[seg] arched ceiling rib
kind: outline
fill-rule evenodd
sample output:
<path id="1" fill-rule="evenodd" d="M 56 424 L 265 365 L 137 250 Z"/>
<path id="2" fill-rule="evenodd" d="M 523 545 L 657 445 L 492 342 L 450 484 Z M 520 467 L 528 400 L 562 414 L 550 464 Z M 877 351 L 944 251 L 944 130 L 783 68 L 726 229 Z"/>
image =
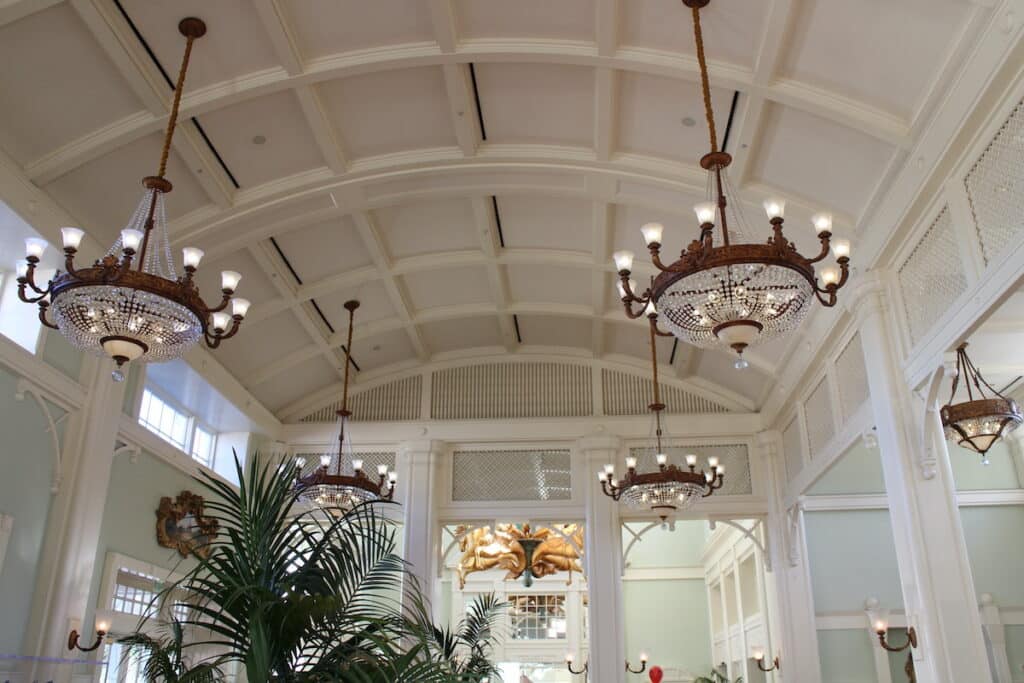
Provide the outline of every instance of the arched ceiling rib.
<path id="1" fill-rule="evenodd" d="M 172 239 L 208 250 L 200 282 L 214 291 L 218 267 L 242 270 L 253 313 L 240 336 L 216 355 L 259 399 L 281 407 L 280 393 L 325 393 L 340 374 L 344 299 L 355 295 L 365 302 L 356 336 L 366 378 L 469 354 L 541 352 L 646 365 L 646 335 L 618 313 L 609 253 L 620 246 L 644 252 L 635 226 L 658 218 L 669 224 L 669 249 L 681 248 L 692 236 L 689 206 L 703 196 L 705 179 L 696 162 L 706 145 L 687 15 L 677 0 L 520 0 L 395 0 L 319 2 L 312 0 L 191 0 L 157 4 L 134 0 L 14 0 L 0 9 L 0 58 L 32 67 L 0 75 L 0 87 L 25 106 L 0 113 L 0 145 L 27 177 L 73 214 L 100 243 L 112 240 L 137 199 L 136 177 L 151 171 L 171 92 L 147 49 L 166 67 L 176 64 L 181 45 L 173 26 L 183 13 L 204 16 L 212 30 L 195 52 L 181 112 L 203 126 L 182 125 L 172 158 Z M 706 16 L 716 112 L 736 159 L 732 174 L 754 228 L 760 230 L 760 200 L 772 193 L 788 198 L 790 231 L 800 244 L 815 242 L 806 222 L 813 210 L 831 209 L 843 234 L 863 240 L 864 220 L 899 167 L 990 8 L 967 0 L 912 0 L 875 6 L 837 0 L 715 0 Z M 675 377 L 714 386 L 760 407 L 777 372 L 799 344 L 778 343 L 753 351 L 748 378 L 733 372 L 727 355 L 665 343 L 659 350 Z M 83 83 L 100 97 L 81 99 L 77 117 L 57 110 L 53 93 L 74 92 Z M 640 257 L 637 277 L 653 274 Z M 920 29 L 911 37 L 900 29 L 910 22 Z M 739 104 L 727 122 L 734 90 Z"/>

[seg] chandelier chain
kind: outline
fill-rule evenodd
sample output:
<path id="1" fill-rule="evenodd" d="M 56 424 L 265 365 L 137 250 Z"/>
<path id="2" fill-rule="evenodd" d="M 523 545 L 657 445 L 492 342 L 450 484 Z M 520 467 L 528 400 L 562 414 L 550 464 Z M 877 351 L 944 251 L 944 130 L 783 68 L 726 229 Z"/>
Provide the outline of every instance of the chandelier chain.
<path id="1" fill-rule="evenodd" d="M 712 152 L 719 152 L 718 143 L 711 98 L 707 63 L 700 17 L 699 7 L 691 7 L 697 56 L 700 68 L 703 99 Z"/>
<path id="2" fill-rule="evenodd" d="M 157 176 L 163 178 L 165 174 L 173 135 L 176 127 L 183 87 L 195 37 L 191 35 L 187 36 L 185 51 L 178 75 L 174 91 L 172 107 L 169 117 L 164 139 Z"/>

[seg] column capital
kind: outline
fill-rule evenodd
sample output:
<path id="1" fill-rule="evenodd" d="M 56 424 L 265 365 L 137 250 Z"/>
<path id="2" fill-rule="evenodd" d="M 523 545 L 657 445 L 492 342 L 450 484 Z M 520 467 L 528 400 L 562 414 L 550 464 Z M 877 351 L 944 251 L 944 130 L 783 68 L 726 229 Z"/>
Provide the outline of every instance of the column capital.
<path id="1" fill-rule="evenodd" d="M 869 314 L 877 312 L 884 312 L 889 292 L 888 285 L 889 271 L 882 269 L 875 269 L 859 275 L 851 282 L 849 290 L 844 298 L 844 307 L 860 322 Z"/>
<path id="2" fill-rule="evenodd" d="M 619 437 L 612 435 L 598 434 L 581 437 L 576 443 L 577 447 L 582 453 L 587 454 L 600 452 L 602 454 L 608 451 L 619 451 L 622 447 L 622 441 Z"/>
<path id="3" fill-rule="evenodd" d="M 417 439 L 399 443 L 397 449 L 398 454 L 411 456 L 419 454 L 433 454 L 443 452 L 446 446 L 446 442 L 441 440 L 427 439 Z"/>
<path id="4" fill-rule="evenodd" d="M 773 455 L 779 450 L 779 446 L 781 439 L 781 432 L 777 429 L 769 429 L 755 433 L 755 443 Z"/>

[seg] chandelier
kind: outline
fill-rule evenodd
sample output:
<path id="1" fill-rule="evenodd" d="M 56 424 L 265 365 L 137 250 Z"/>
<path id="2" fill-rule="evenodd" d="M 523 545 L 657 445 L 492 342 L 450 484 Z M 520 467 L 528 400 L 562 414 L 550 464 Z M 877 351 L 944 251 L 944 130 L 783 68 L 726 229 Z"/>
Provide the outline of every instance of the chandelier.
<path id="1" fill-rule="evenodd" d="M 183 275 L 177 275 L 168 240 L 164 195 L 172 190 L 172 184 L 164 177 L 193 42 L 207 31 L 203 21 L 190 17 L 179 22 L 179 31 L 186 37 L 186 45 L 169 115 L 157 175 L 143 178 L 144 195 L 115 244 L 90 267 L 77 269 L 73 262 L 85 232 L 72 226 L 61 228 L 65 258 L 64 272 L 58 271 L 43 289 L 36 285 L 34 274 L 47 245 L 39 238 L 26 239 L 26 263 L 18 268 L 18 290 L 21 301 L 38 304 L 41 323 L 58 331 L 76 348 L 112 358 L 116 365 L 113 376 L 118 382 L 124 379 L 124 365 L 132 360 L 161 362 L 179 358 L 202 337 L 210 348 L 217 348 L 223 340 L 235 335 L 251 304 L 246 299 L 232 298 L 242 275 L 232 271 L 222 272 L 221 301 L 214 307 L 205 304 L 193 279 L 204 252 L 195 248 L 183 249 Z"/>
<path id="2" fill-rule="evenodd" d="M 296 490 L 300 499 L 324 508 L 348 508 L 367 502 L 392 499 L 398 475 L 384 464 L 378 465 L 378 480 L 373 480 L 365 473 L 362 460 L 355 457 L 350 442 L 345 439 L 346 425 L 352 414 L 348 407 L 348 395 L 354 315 L 355 310 L 360 306 L 359 301 L 351 300 L 343 304 L 349 313 L 349 325 L 347 338 L 342 406 L 337 412 L 340 423 L 339 427 L 338 450 L 335 471 L 331 472 L 334 453 L 325 453 L 320 456 L 320 466 L 310 474 L 297 477 Z M 353 475 L 346 474 L 341 470 L 346 460 L 352 463 Z M 306 463 L 301 457 L 295 463 L 300 472 Z"/>
<path id="3" fill-rule="evenodd" d="M 731 242 L 737 236 L 747 236 L 742 211 L 727 204 L 726 196 L 733 193 L 727 170 L 733 158 L 718 146 L 699 11 L 711 0 L 682 0 L 691 9 L 711 151 L 699 161 L 708 174 L 708 200 L 694 207 L 700 226 L 699 236 L 682 251 L 679 259 L 665 266 L 660 257 L 664 227 L 659 223 L 649 223 L 640 228 L 659 274 L 646 291 L 638 295 L 630 278 L 634 254 L 626 250 L 612 254 L 621 281 L 619 294 L 629 318 L 642 316 L 648 304 L 653 303 L 671 333 L 683 341 L 703 348 L 725 344 L 738 354 L 736 368 L 748 367 L 741 354 L 748 346 L 791 331 L 801 323 L 815 298 L 828 308 L 837 304 L 837 292 L 847 282 L 850 247 L 849 240 L 832 239 L 832 216 L 823 212 L 811 218 L 822 248 L 813 259 L 801 255 L 783 233 L 785 201 L 773 199 L 763 202 L 773 232 L 766 242 Z M 824 260 L 832 251 L 838 265 L 824 268 L 818 277 L 814 265 Z M 716 218 L 720 229 L 721 244 L 715 244 Z M 730 219 L 737 232 L 730 234 Z"/>
<path id="4" fill-rule="evenodd" d="M 947 438 L 955 440 L 959 445 L 983 455 L 983 464 L 990 464 L 986 453 L 999 439 L 1018 427 L 1024 419 L 1018 404 L 1013 400 L 1005 397 L 985 380 L 966 353 L 967 342 L 958 346 L 956 370 L 949 402 L 940 409 L 940 416 Z M 954 403 L 961 378 L 967 391 L 967 401 Z"/>
<path id="5" fill-rule="evenodd" d="M 649 509 L 655 512 L 664 523 L 677 510 L 690 508 L 700 499 L 710 496 L 724 485 L 724 468 L 716 457 L 708 457 L 709 472 L 696 471 L 698 457 L 693 454 L 686 455 L 686 470 L 669 462 L 662 446 L 661 412 L 667 407 L 660 400 L 656 348 L 657 312 L 648 312 L 653 377 L 653 401 L 648 407 L 654 418 L 657 471 L 641 474 L 637 470 L 637 459 L 632 456 L 626 458 L 627 473 L 623 479 L 616 481 L 614 475 L 614 465 L 608 463 L 598 475 L 604 493 L 616 501 L 624 499 L 629 507 L 636 509 Z"/>

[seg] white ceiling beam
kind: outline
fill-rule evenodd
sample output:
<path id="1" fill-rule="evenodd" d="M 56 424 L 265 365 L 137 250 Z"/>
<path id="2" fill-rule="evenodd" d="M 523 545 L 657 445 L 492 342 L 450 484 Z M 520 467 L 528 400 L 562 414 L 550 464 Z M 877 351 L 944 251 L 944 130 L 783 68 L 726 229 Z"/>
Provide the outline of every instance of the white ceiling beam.
<path id="1" fill-rule="evenodd" d="M 246 377 L 251 386 L 257 386 L 298 365 L 320 355 L 322 351 L 318 346 L 312 345 L 278 358 L 274 361 L 261 367 L 258 371 Z"/>
<path id="2" fill-rule="evenodd" d="M 458 44 L 457 18 L 452 0 L 429 0 L 429 6 L 435 39 L 443 53 L 450 54 L 457 50 Z"/>
<path id="3" fill-rule="evenodd" d="M 137 40 L 124 18 L 112 5 L 101 0 L 71 0 L 72 6 L 133 91 L 153 115 L 166 122 L 173 95 L 165 80 Z M 188 121 L 189 115 L 181 112 L 180 121 L 173 143 L 174 148 L 182 158 L 195 179 L 215 204 L 222 207 L 230 206 L 234 189 L 232 183 L 206 143 Z"/>
<path id="4" fill-rule="evenodd" d="M 304 70 L 304 58 L 296 36 L 291 28 L 284 9 L 278 0 L 252 0 L 254 8 L 262 24 L 269 35 L 271 44 L 276 55 L 290 77 L 301 74 Z"/>
<path id="5" fill-rule="evenodd" d="M 594 148 L 597 161 L 606 161 L 611 159 L 616 147 L 616 139 L 618 104 L 618 89 L 619 71 L 612 69 L 600 67 L 595 70 L 594 136 Z"/>
<path id="6" fill-rule="evenodd" d="M 598 55 L 602 57 L 609 57 L 614 56 L 618 47 L 619 0 L 596 0 L 595 10 L 597 47 Z"/>
<path id="7" fill-rule="evenodd" d="M 289 303 L 303 329 L 314 344 L 313 348 L 334 368 L 339 377 L 343 377 L 343 360 L 327 342 L 319 321 L 314 321 L 309 310 L 301 306 L 295 297 L 294 290 L 288 283 L 293 280 L 290 274 L 285 273 L 279 256 L 267 242 L 250 247 L 248 251 L 263 271 L 266 279 L 270 281 L 278 292 L 278 296 Z M 248 378 L 250 387 L 260 384 L 253 378 Z M 258 373 L 257 378 L 264 382 L 270 377 L 263 377 L 263 373 Z M 301 360 L 307 360 L 316 354 L 311 354 Z"/>
<path id="8" fill-rule="evenodd" d="M 63 2 L 63 0 L 0 0 L 0 27 L 4 26 Z"/>
<path id="9" fill-rule="evenodd" d="M 247 74 L 184 94 L 181 105 L 182 118 L 213 111 L 257 97 L 365 73 L 423 66 L 495 61 L 535 62 L 541 57 L 550 62 L 646 73 L 696 82 L 698 78 L 696 61 L 690 56 L 619 49 L 613 57 L 603 57 L 579 48 L 579 43 L 550 40 L 533 40 L 526 42 L 476 40 L 454 52 L 423 44 L 400 45 L 376 51 L 371 57 L 363 51 L 320 57 L 307 63 L 301 73 L 289 75 L 287 68 L 275 68 Z M 741 90 L 748 96 L 781 103 L 859 130 L 876 138 L 904 148 L 910 144 L 910 123 L 898 115 L 789 78 L 757 85 L 754 72 L 731 64 L 712 61 L 710 67 L 712 80 L 717 86 Z M 42 175 L 56 177 L 97 156 L 97 148 L 111 149 L 162 129 L 168 109 L 163 97 L 156 97 L 151 87 L 136 70 L 123 68 L 123 59 L 120 70 L 145 103 L 150 116 L 132 116 L 104 127 L 104 135 L 93 132 L 65 146 L 58 157 L 55 150 L 28 164 L 32 178 Z M 101 38 L 99 31 L 93 32 L 108 52 L 121 52 Z M 95 0 L 71 0 L 76 6 L 89 5 Z M 431 0 L 445 3 L 449 0 Z"/>
<path id="10" fill-rule="evenodd" d="M 492 201 L 482 197 L 476 197 L 472 201 L 475 228 L 485 260 L 488 278 L 498 314 L 500 332 L 503 344 L 508 352 L 515 352 L 519 345 L 512 318 L 508 312 L 509 298 L 507 279 L 504 269 L 499 265 L 498 256 L 502 249 L 499 240 L 496 218 Z"/>
<path id="11" fill-rule="evenodd" d="M 593 268 L 591 276 L 591 297 L 593 309 L 592 339 L 595 358 L 601 358 L 605 353 L 606 333 L 604 319 L 608 306 L 609 291 L 607 286 L 609 278 L 608 253 L 611 230 L 614 223 L 614 204 L 606 202 L 594 202 L 592 206 L 592 240 Z"/>
<path id="12" fill-rule="evenodd" d="M 471 157 L 475 155 L 482 138 L 478 117 L 476 115 L 476 105 L 472 98 L 469 68 L 464 64 L 446 64 L 442 67 L 451 114 L 452 121 L 459 147 L 465 157 Z"/>
<path id="13" fill-rule="evenodd" d="M 295 91 L 304 116 L 315 140 L 329 169 L 336 174 L 342 175 L 348 172 L 348 160 L 340 135 L 327 113 L 315 85 L 299 86 Z"/>
<path id="14" fill-rule="evenodd" d="M 378 270 L 385 291 L 396 313 L 404 326 L 417 357 L 422 361 L 429 359 L 429 352 L 411 312 L 412 308 L 402 285 L 391 269 L 391 263 L 379 231 L 368 211 L 361 211 L 351 214 L 357 230 L 372 261 Z"/>

